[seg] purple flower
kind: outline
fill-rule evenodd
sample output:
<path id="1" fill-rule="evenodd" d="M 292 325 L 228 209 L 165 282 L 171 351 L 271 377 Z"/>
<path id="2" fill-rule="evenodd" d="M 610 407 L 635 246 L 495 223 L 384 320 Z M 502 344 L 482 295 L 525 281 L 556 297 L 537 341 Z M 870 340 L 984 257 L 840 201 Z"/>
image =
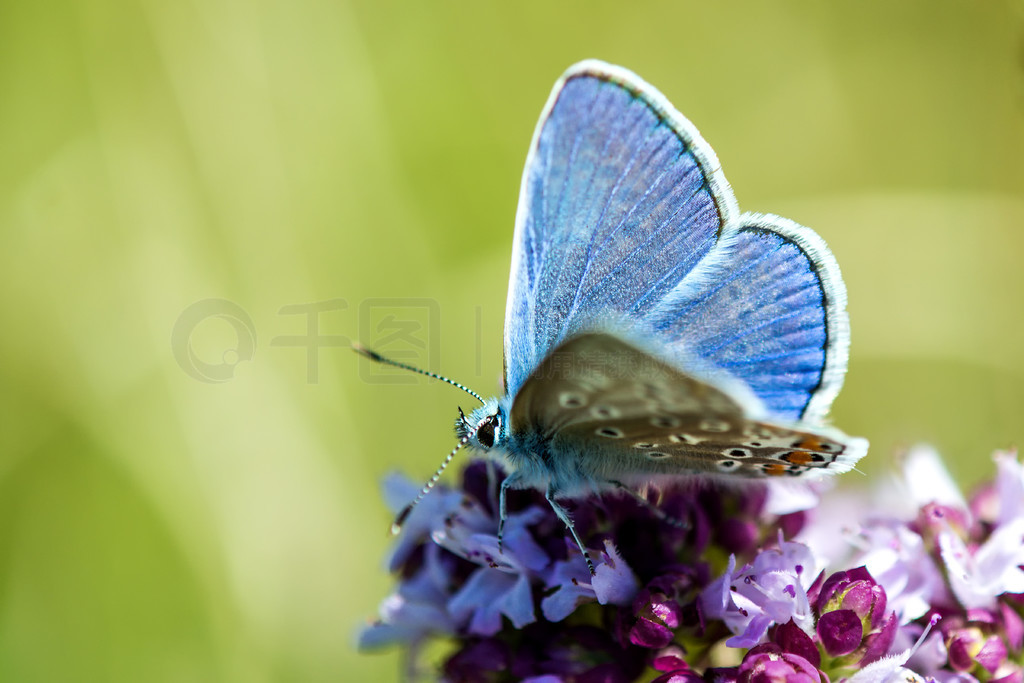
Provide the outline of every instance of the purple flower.
<path id="1" fill-rule="evenodd" d="M 386 598 L 381 604 L 379 621 L 364 628 L 357 639 L 360 649 L 373 649 L 394 644 L 417 644 L 428 636 L 446 636 L 456 633 L 456 622 L 447 612 L 449 593 L 448 579 L 449 569 L 444 566 L 451 558 L 442 557 L 440 547 L 426 546 L 421 566 L 413 575 L 400 583 L 396 592 Z"/>
<path id="2" fill-rule="evenodd" d="M 828 654 L 833 657 L 845 655 L 852 653 L 860 646 L 863 639 L 863 623 L 852 610 L 841 609 L 825 613 L 817 622 L 816 630 L 819 638 Z"/>
<path id="3" fill-rule="evenodd" d="M 1006 640 L 1010 649 L 1015 652 L 1020 652 L 1024 644 L 1024 621 L 1018 612 L 1004 602 L 999 604 L 1000 624 L 1006 636 Z"/>
<path id="4" fill-rule="evenodd" d="M 630 642 L 641 647 L 656 649 L 664 648 L 674 639 L 675 629 L 680 626 L 682 608 L 676 601 L 659 592 L 652 592 L 649 588 L 645 588 L 634 601 L 633 610 L 636 615 L 636 620 L 629 632 Z"/>
<path id="5" fill-rule="evenodd" d="M 997 597 L 1005 593 L 1024 593 L 1024 571 L 1020 568 L 1024 561 L 1024 517 L 997 528 L 983 544 L 973 550 L 966 545 L 962 538 L 951 530 L 940 533 L 937 539 L 951 588 L 959 601 L 965 608 L 979 608 L 994 609 Z"/>
<path id="6" fill-rule="evenodd" d="M 838 657 L 857 652 L 862 664 L 867 664 L 880 658 L 888 652 L 894 641 L 898 624 L 895 614 L 887 610 L 886 591 L 878 584 L 864 567 L 858 567 L 847 571 L 836 572 L 822 582 L 816 581 L 808 593 L 818 615 L 816 631 L 825 650 L 831 657 Z"/>
<path id="7" fill-rule="evenodd" d="M 924 683 L 924 678 L 917 672 L 907 667 L 908 662 L 923 646 L 927 646 L 929 633 L 937 620 L 934 616 L 922 630 L 916 642 L 909 647 L 876 660 L 864 666 L 852 676 L 847 679 L 847 683 Z M 970 683 L 965 680 L 959 683 Z"/>
<path id="8" fill-rule="evenodd" d="M 1001 669 L 1007 661 L 1007 648 L 1003 640 L 996 631 L 997 621 L 994 616 L 976 613 L 977 620 L 969 620 L 963 617 L 957 616 L 944 619 L 940 625 L 946 648 L 949 666 L 956 672 L 965 673 L 977 673 L 978 666 L 989 675 L 994 674 Z"/>
<path id="9" fill-rule="evenodd" d="M 704 683 L 704 678 L 692 670 L 686 662 L 681 651 L 675 650 L 664 653 L 654 659 L 651 667 L 658 671 L 665 672 L 660 676 L 656 677 L 651 683 Z"/>
<path id="10" fill-rule="evenodd" d="M 453 513 L 458 510 L 464 499 L 460 493 L 441 488 L 428 495 L 411 512 L 403 523 L 401 532 L 397 537 L 387 564 L 389 571 L 395 572 L 407 561 L 414 550 Z M 402 510 L 419 492 L 420 486 L 399 473 L 392 473 L 386 476 L 382 487 L 384 500 L 390 511 L 395 514 Z"/>
<path id="11" fill-rule="evenodd" d="M 954 669 L 963 672 L 969 672 L 977 664 L 990 673 L 994 673 L 1004 662 L 1007 654 L 1005 646 L 997 635 L 985 636 L 980 629 L 968 627 L 954 630 L 947 636 L 948 642 L 947 646 L 949 662 Z"/>
<path id="12" fill-rule="evenodd" d="M 628 495 L 611 494 L 568 504 L 577 530 L 595 558 L 596 575 L 591 576 L 575 544 L 537 491 L 517 491 L 510 498 L 502 551 L 498 551 L 495 491 L 500 481 L 490 480 L 482 463 L 467 466 L 459 492 L 440 487 L 411 514 L 390 559 L 399 584 L 381 606 L 379 621 L 361 631 L 361 648 L 401 643 L 413 653 L 431 638 L 449 638 L 456 646 L 437 674 L 450 681 L 523 680 L 539 683 L 562 681 L 634 681 L 648 670 L 658 683 L 903 683 L 928 679 L 944 683 L 1024 683 L 1024 549 L 1024 469 L 1011 454 L 997 456 L 998 479 L 965 502 L 932 450 L 917 448 L 907 458 L 903 493 L 893 499 L 846 496 L 843 512 L 818 515 L 805 505 L 820 489 L 762 485 L 727 491 L 708 486 L 649 491 L 644 495 L 665 514 L 660 515 Z M 394 476 L 384 486 L 393 508 L 401 508 L 419 489 Z M 785 539 L 802 530 L 810 545 Z M 823 556 L 831 559 L 828 571 L 817 573 Z M 664 515 L 686 522 L 673 525 Z"/>
<path id="13" fill-rule="evenodd" d="M 866 521 L 855 543 L 865 548 L 854 560 L 864 564 L 886 589 L 890 605 L 899 616 L 901 625 L 922 617 L 930 609 L 995 609 L 998 596 L 1009 593 L 1024 593 L 1024 502 L 1024 470 L 1012 455 L 996 454 L 998 473 L 995 485 L 984 490 L 969 506 L 957 492 L 933 450 L 917 447 L 908 456 L 904 477 L 914 499 L 921 506 L 911 523 L 893 519 L 874 519 Z M 974 519 L 972 509 L 986 516 L 979 520 Z"/>
<path id="14" fill-rule="evenodd" d="M 894 650 L 898 652 L 905 651 L 911 653 L 906 661 L 907 667 L 925 676 L 933 677 L 942 671 L 948 662 L 948 653 L 942 633 L 938 630 L 930 631 L 929 627 L 918 624 L 914 624 L 902 629 L 898 632 Z"/>
<path id="15" fill-rule="evenodd" d="M 505 524 L 504 548 L 499 552 L 496 531 L 497 523 L 479 506 L 463 506 L 459 513 L 447 520 L 443 528 L 434 532 L 432 536 L 435 543 L 464 558 L 481 566 L 470 575 L 468 579 L 448 603 L 448 611 L 458 624 L 466 624 L 469 634 L 492 636 L 502 628 L 502 615 L 509 618 L 517 629 L 536 620 L 530 578 L 540 574 L 550 563 L 548 556 L 536 543 L 527 528 L 544 517 L 543 511 L 533 508 L 509 516 Z"/>
<path id="16" fill-rule="evenodd" d="M 502 628 L 501 615 L 507 616 L 517 629 L 536 621 L 529 581 L 524 575 L 511 575 L 496 569 L 484 568 L 475 572 L 448 604 L 448 610 L 458 623 L 466 623 L 468 632 L 477 635 L 494 635 Z"/>
<path id="17" fill-rule="evenodd" d="M 821 664 L 821 654 L 817 645 L 811 637 L 791 621 L 785 624 L 781 624 L 776 627 L 772 640 L 777 645 L 786 652 L 798 655 L 805 659 L 817 669 Z"/>
<path id="18" fill-rule="evenodd" d="M 998 502 L 998 511 L 994 520 L 997 525 L 1005 525 L 1024 518 L 1024 469 L 1018 460 L 1016 451 L 1009 452 L 996 452 L 993 457 L 997 467 L 996 485 Z"/>
<path id="19" fill-rule="evenodd" d="M 561 621 L 571 614 L 579 604 L 596 600 L 600 604 L 622 605 L 630 603 L 637 590 L 637 580 L 610 540 L 605 540 L 605 550 L 596 555 L 595 575 L 591 576 L 582 555 L 573 553 L 568 560 L 556 562 L 547 582 L 548 588 L 556 588 L 555 592 L 543 599 L 541 606 L 545 618 L 553 622 Z"/>
<path id="20" fill-rule="evenodd" d="M 939 566 L 926 547 L 923 538 L 904 523 L 893 520 L 881 520 L 868 523 L 861 531 L 857 543 L 864 546 L 865 550 L 855 556 L 854 561 L 862 564 L 886 589 L 889 607 L 895 611 L 901 623 L 906 624 L 925 615 L 932 606 L 950 604 L 951 598 Z"/>
<path id="21" fill-rule="evenodd" d="M 945 564 L 950 586 L 960 604 L 969 609 L 976 608 L 995 609 L 998 595 L 1009 593 L 1024 593 L 1024 529 L 1024 471 L 1014 454 L 997 453 L 995 457 L 998 472 L 994 500 L 990 495 L 988 502 L 991 530 L 982 542 L 969 543 L 970 539 L 952 525 L 940 529 L 937 538 L 942 560 Z"/>
<path id="22" fill-rule="evenodd" d="M 737 571 L 735 557 L 731 555 L 726 573 L 713 583 L 703 592 L 700 603 L 705 617 L 719 619 L 736 635 L 725 643 L 731 647 L 751 647 L 763 641 L 770 626 L 791 621 L 805 631 L 813 632 L 814 620 L 806 592 L 815 574 L 814 559 L 808 547 L 800 543 L 783 541 L 780 537 L 778 548 L 765 550 L 758 554 L 752 563 Z"/>
<path id="23" fill-rule="evenodd" d="M 750 650 L 739 667 L 738 683 L 821 683 L 822 677 L 818 669 L 801 656 L 782 650 L 779 646 L 772 643 L 765 643 Z"/>
<path id="24" fill-rule="evenodd" d="M 857 618 L 862 621 L 865 630 L 872 630 L 878 627 L 885 616 L 887 599 L 885 590 L 877 584 L 865 567 L 858 567 L 847 571 L 835 572 L 824 581 L 815 597 L 815 608 L 821 615 L 838 610 L 848 610 L 854 612 Z"/>

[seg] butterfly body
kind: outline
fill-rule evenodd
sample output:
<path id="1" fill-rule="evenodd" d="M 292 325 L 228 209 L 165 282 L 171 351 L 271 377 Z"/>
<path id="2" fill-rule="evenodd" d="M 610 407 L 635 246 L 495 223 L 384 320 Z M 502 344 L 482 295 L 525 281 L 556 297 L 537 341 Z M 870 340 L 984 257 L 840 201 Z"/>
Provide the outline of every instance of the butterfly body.
<path id="1" fill-rule="evenodd" d="M 460 440 L 499 460 L 509 474 L 500 488 L 500 520 L 504 521 L 507 489 L 539 488 L 587 554 L 558 498 L 585 494 L 629 482 L 697 476 L 729 480 L 771 477 L 807 477 L 848 471 L 867 450 L 867 442 L 822 424 L 846 371 L 849 335 L 845 288 L 831 252 L 816 233 L 782 217 L 740 213 L 714 152 L 697 131 L 657 90 L 626 69 L 591 60 L 572 66 L 556 84 L 538 123 L 526 162 L 517 212 L 505 326 L 505 393 L 456 422 Z"/>

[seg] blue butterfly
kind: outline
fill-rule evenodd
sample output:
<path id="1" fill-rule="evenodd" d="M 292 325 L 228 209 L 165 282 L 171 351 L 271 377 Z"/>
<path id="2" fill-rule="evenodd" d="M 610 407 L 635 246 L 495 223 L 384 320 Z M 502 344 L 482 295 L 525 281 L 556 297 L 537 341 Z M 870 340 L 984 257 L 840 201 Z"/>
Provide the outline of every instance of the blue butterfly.
<path id="1" fill-rule="evenodd" d="M 504 336 L 505 396 L 482 400 L 483 405 L 455 423 L 460 442 L 395 524 L 397 530 L 413 505 L 429 491 L 457 450 L 467 444 L 499 461 L 507 473 L 499 494 L 499 545 L 509 489 L 540 488 L 594 570 L 570 516 L 557 499 L 655 480 L 696 475 L 724 479 L 785 476 L 804 477 L 849 471 L 866 452 L 867 443 L 821 423 L 840 387 L 847 367 L 849 335 L 845 288 L 836 261 L 822 239 L 810 229 L 778 216 L 741 213 L 713 150 L 661 93 L 626 69 L 590 59 L 573 66 L 556 83 L 536 129 L 525 166 L 516 219 Z M 359 349 L 377 361 L 392 362 L 371 351 Z"/>

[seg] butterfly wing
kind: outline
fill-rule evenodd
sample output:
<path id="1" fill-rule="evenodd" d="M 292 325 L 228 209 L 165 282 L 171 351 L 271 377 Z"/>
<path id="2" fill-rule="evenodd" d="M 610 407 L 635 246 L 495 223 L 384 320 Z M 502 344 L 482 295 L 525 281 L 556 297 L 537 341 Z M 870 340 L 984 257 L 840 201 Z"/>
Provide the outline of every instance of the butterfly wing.
<path id="1" fill-rule="evenodd" d="M 810 230 L 782 218 L 738 213 L 735 200 L 712 149 L 658 91 L 627 70 L 591 60 L 570 68 L 556 84 L 536 130 L 525 168 L 517 217 L 505 327 L 506 390 L 514 395 L 547 352 L 564 339 L 621 315 L 658 336 L 661 344 L 685 356 L 696 355 L 744 380 L 774 414 L 785 419 L 815 422 L 823 418 L 840 388 L 846 368 L 849 339 L 845 289 L 834 259 L 822 240 Z"/>
<path id="2" fill-rule="evenodd" d="M 514 398 L 508 418 L 512 437 L 541 453 L 563 488 L 577 488 L 583 479 L 613 480 L 640 475 L 726 474 L 753 477 L 845 472 L 850 469 L 867 450 L 866 440 L 848 437 L 835 429 L 788 425 L 763 420 L 757 399 L 726 378 L 698 377 L 607 333 L 587 333 L 566 340 L 541 361 Z"/>
<path id="3" fill-rule="evenodd" d="M 677 286 L 713 248 L 723 228 L 738 212 L 714 153 L 693 126 L 658 91 L 627 70 L 589 60 L 570 68 L 555 86 L 539 122 L 526 163 L 517 213 L 505 329 L 506 390 L 513 395 L 549 350 L 565 338 L 615 314 L 640 317 Z"/>
<path id="4" fill-rule="evenodd" d="M 820 237 L 809 229 L 780 217 L 746 214 L 717 250 L 726 255 L 709 268 L 698 268 L 645 317 L 664 343 L 681 347 L 744 381 L 776 416 L 789 420 L 818 421 L 826 414 L 843 381 L 848 359 L 849 333 L 845 288 L 836 262 Z"/>

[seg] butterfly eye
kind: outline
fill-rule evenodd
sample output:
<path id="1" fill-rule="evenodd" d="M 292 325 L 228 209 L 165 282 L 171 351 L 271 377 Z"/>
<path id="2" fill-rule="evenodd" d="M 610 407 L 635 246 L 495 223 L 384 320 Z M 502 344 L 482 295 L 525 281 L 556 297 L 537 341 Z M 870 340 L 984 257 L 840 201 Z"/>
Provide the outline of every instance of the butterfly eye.
<path id="1" fill-rule="evenodd" d="M 487 448 L 491 448 L 494 444 L 495 440 L 495 426 L 496 418 L 492 417 L 484 421 L 477 430 L 477 438 L 481 445 Z"/>

